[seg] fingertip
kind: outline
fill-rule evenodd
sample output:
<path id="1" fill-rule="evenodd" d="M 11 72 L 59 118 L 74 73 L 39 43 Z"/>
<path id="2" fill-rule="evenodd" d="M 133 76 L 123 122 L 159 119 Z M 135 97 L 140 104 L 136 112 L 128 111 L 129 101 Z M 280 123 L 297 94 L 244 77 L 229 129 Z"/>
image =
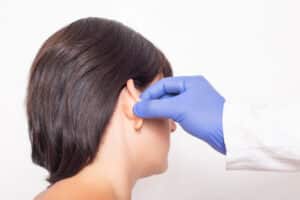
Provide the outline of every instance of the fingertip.
<path id="1" fill-rule="evenodd" d="M 135 115 L 139 117 L 143 117 L 142 114 L 144 112 L 143 109 L 144 111 L 143 106 L 141 102 L 143 101 L 138 101 L 140 102 L 135 103 L 133 107 L 133 111 Z"/>
<path id="2" fill-rule="evenodd" d="M 133 109 L 133 113 L 138 116 L 138 112 L 137 109 L 138 111 L 137 106 L 138 103 L 136 103 L 135 105 L 134 103 Z"/>

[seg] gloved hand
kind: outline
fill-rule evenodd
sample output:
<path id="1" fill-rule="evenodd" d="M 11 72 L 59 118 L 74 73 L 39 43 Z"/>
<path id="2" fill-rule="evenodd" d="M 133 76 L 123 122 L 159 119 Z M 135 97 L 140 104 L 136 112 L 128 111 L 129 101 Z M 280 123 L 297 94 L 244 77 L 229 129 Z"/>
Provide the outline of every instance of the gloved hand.
<path id="1" fill-rule="evenodd" d="M 133 112 L 138 116 L 144 118 L 170 118 L 179 123 L 182 128 L 189 133 L 194 136 L 201 139 L 207 143 L 220 153 L 226 154 L 226 148 L 224 143 L 222 122 L 223 112 L 223 108 L 225 100 L 202 75 L 198 75 L 196 76 L 188 76 L 166 77 L 151 85 L 143 91 L 140 96 L 141 100 L 134 105 Z"/>

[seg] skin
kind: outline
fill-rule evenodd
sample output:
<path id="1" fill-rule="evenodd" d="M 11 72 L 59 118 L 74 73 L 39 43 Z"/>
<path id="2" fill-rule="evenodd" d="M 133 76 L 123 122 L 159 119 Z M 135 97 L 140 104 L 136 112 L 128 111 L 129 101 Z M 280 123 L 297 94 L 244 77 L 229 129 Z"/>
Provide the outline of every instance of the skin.
<path id="1" fill-rule="evenodd" d="M 173 120 L 164 118 L 146 119 L 141 118 L 135 115 L 132 110 L 133 106 L 139 99 L 140 91 L 134 87 L 133 79 L 129 79 L 120 93 L 116 107 L 102 138 L 96 157 L 93 162 L 85 167 L 74 176 L 59 181 L 55 183 L 45 191 L 36 196 L 35 200 L 54 200 L 68 199 L 79 200 L 83 199 L 96 200 L 102 199 L 111 200 L 127 200 L 131 199 L 131 192 L 138 179 L 156 174 L 164 173 L 169 165 L 167 160 L 170 142 L 170 133 L 176 131 L 176 126 Z M 164 77 L 159 73 L 150 85 Z"/>

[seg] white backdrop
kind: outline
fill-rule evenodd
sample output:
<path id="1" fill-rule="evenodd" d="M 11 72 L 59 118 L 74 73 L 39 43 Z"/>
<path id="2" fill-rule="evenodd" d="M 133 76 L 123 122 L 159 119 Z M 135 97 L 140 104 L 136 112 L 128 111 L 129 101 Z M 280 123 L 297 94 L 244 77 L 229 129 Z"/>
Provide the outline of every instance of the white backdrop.
<path id="1" fill-rule="evenodd" d="M 299 85 L 294 84 L 299 80 L 300 64 L 300 1 L 253 0 L 249 1 L 234 0 L 162 1 L 124 1 L 61 1 L 26 1 L 0 0 L 0 120 L 1 124 L 0 155 L 0 191 L 1 199 L 29 199 L 45 188 L 46 184 L 44 180 L 47 174 L 43 169 L 32 164 L 30 157 L 30 146 L 25 115 L 24 98 L 30 64 L 43 41 L 52 33 L 63 26 L 81 17 L 94 16 L 116 19 L 130 26 L 140 32 L 159 47 L 166 54 L 174 68 L 175 75 L 190 75 L 203 74 L 225 98 L 252 102 L 285 101 L 299 101 Z M 202 199 L 217 200 L 221 199 L 242 200 L 270 199 L 275 200 L 297 200 L 300 193 L 300 173 L 288 173 L 237 171 L 225 171 L 225 158 L 200 141 L 185 133 L 178 125 L 177 132 L 173 134 L 169 159 L 169 170 L 162 175 L 149 177 L 139 181 L 134 190 L 133 199 L 151 200 L 153 199 L 194 200 Z"/>

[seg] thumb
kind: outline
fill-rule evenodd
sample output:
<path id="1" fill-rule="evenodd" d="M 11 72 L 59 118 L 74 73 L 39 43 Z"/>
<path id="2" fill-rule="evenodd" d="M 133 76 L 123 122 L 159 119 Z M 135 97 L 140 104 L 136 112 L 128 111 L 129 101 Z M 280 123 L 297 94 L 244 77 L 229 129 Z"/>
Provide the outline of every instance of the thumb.
<path id="1" fill-rule="evenodd" d="M 134 114 L 140 117 L 145 118 L 171 118 L 175 120 L 175 119 L 179 112 L 174 103 L 173 102 L 174 98 L 162 98 L 164 99 L 144 100 L 140 101 L 136 103 L 133 107 L 133 110 Z"/>

